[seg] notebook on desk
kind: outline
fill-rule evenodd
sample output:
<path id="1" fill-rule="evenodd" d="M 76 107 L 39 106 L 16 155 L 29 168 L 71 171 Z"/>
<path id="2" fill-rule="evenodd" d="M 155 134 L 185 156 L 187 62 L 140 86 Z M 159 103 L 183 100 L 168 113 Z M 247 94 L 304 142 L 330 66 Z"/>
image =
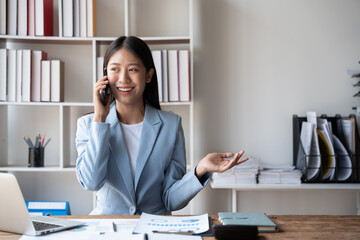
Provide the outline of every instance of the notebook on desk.
<path id="1" fill-rule="evenodd" d="M 278 227 L 267 215 L 263 213 L 259 213 L 251 212 L 253 213 L 241 212 L 220 212 L 218 213 L 219 217 L 219 221 L 224 225 L 234 225 L 253 226 L 257 226 L 259 232 L 276 232 L 278 231 Z"/>
<path id="2" fill-rule="evenodd" d="M 41 216 L 31 218 L 27 208 L 21 191 L 17 181 L 13 174 L 5 173 L 0 173 L 0 191 L 1 195 L 0 200 L 0 230 L 10 232 L 34 236 L 39 235 L 43 235 L 49 233 L 79 226 L 85 223 L 74 221 L 56 218 Z"/>

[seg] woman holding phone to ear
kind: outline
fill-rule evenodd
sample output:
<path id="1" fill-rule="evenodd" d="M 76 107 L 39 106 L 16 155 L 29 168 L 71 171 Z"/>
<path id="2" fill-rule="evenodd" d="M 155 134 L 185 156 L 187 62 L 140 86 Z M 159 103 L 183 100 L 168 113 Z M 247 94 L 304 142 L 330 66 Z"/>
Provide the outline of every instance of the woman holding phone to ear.
<path id="1" fill-rule="evenodd" d="M 186 173 L 185 146 L 181 119 L 178 115 L 161 110 L 159 102 L 156 72 L 151 52 L 147 44 L 137 37 L 121 37 L 112 42 L 107 51 L 104 58 L 104 67 L 107 71 L 107 75 L 98 80 L 94 88 L 94 113 L 79 118 L 76 136 L 76 144 L 78 155 L 76 166 L 76 172 L 78 180 L 85 190 L 97 191 L 97 206 L 90 214 L 113 215 L 127 215 L 140 214 L 144 212 L 154 214 L 169 214 L 186 206 L 191 199 L 207 184 L 211 172 L 222 172 L 247 160 L 241 157 L 244 151 L 235 154 L 231 153 L 212 153 L 203 158 L 192 170 Z M 101 103 L 101 94 L 108 84 L 111 93 L 106 96 L 106 106 Z"/>

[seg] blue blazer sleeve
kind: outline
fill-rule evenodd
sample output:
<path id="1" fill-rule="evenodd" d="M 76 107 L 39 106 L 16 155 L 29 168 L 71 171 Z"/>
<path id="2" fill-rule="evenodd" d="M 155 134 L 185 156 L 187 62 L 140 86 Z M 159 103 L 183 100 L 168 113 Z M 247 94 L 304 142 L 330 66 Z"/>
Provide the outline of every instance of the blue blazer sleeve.
<path id="1" fill-rule="evenodd" d="M 76 165 L 76 171 L 78 180 L 85 189 L 90 190 L 97 191 L 104 185 L 107 172 L 107 166 L 109 154 L 109 123 L 103 123 L 93 122 L 92 114 L 89 115 L 78 119 L 76 138 L 76 146 L 78 153 L 78 157 Z"/>
<path id="2" fill-rule="evenodd" d="M 195 174 L 195 166 L 192 170 L 185 174 L 186 170 L 186 162 L 184 136 L 180 117 L 178 117 L 177 130 L 177 135 L 173 153 L 169 164 L 166 169 L 165 178 L 163 184 L 163 200 L 165 204 L 168 211 L 178 210 L 186 206 L 191 199 L 208 183 L 209 175 L 206 176 L 207 180 L 203 186 L 198 179 Z"/>

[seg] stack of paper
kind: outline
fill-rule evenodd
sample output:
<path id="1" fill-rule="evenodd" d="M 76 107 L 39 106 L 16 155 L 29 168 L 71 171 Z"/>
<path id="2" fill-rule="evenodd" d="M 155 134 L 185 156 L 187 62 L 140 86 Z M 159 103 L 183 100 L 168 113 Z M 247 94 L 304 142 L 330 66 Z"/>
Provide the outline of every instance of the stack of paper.
<path id="1" fill-rule="evenodd" d="M 301 177 L 302 175 L 300 170 L 295 170 L 284 168 L 275 168 L 271 169 L 261 170 L 258 178 L 259 184 L 301 184 Z"/>
<path id="2" fill-rule="evenodd" d="M 261 160 L 250 157 L 249 156 L 249 160 L 228 170 L 222 173 L 213 173 L 212 178 L 213 184 L 256 184 L 257 182 L 257 176 L 259 169 L 260 161 Z"/>

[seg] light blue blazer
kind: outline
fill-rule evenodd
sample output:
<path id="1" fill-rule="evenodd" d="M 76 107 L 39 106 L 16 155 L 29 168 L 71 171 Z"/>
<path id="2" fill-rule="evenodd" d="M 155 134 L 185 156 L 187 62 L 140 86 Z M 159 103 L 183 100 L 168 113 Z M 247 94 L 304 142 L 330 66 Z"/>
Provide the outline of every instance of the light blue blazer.
<path id="1" fill-rule="evenodd" d="M 117 117 L 115 103 L 112 104 L 105 123 L 93 122 L 93 114 L 89 114 L 78 119 L 76 138 L 76 146 L 78 153 L 78 158 L 76 164 L 76 172 L 78 180 L 83 187 L 88 190 L 97 191 L 97 206 L 90 214 L 109 215 L 127 215 L 140 214 L 144 212 L 154 214 L 171 214 L 171 211 L 178 210 L 186 206 L 191 199 L 206 185 L 210 177 L 206 174 L 202 185 L 195 175 L 195 168 L 186 174 L 185 146 L 181 118 L 176 114 L 156 109 L 150 106 L 146 105 L 135 172 L 135 177 L 133 178 L 128 154 L 120 124 Z"/>

